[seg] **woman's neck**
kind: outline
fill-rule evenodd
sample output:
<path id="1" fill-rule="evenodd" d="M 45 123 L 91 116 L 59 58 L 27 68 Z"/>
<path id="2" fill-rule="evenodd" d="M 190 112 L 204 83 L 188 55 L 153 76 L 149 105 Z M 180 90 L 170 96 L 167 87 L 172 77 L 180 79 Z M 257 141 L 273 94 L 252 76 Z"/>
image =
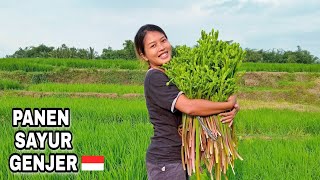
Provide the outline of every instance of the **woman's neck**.
<path id="1" fill-rule="evenodd" d="M 160 66 L 151 66 L 152 69 L 156 69 L 161 71 L 164 72 L 166 71 Z"/>

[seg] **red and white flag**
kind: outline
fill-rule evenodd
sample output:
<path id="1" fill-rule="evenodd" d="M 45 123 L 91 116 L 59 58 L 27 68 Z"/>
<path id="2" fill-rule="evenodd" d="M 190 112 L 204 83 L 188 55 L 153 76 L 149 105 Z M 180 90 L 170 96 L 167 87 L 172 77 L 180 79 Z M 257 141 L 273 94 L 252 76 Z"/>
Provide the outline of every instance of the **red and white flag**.
<path id="1" fill-rule="evenodd" d="M 104 169 L 104 156 L 83 156 L 81 157 L 82 161 L 82 164 L 81 169 L 84 171 L 103 171 Z"/>

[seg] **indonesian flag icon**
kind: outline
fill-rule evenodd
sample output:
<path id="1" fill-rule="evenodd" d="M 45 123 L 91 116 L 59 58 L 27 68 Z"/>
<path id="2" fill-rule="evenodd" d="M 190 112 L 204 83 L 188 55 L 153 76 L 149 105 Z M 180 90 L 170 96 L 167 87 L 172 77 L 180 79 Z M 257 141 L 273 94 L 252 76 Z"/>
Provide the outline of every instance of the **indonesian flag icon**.
<path id="1" fill-rule="evenodd" d="M 81 157 L 82 163 L 81 167 L 82 171 L 103 171 L 104 169 L 104 156 L 83 156 Z"/>

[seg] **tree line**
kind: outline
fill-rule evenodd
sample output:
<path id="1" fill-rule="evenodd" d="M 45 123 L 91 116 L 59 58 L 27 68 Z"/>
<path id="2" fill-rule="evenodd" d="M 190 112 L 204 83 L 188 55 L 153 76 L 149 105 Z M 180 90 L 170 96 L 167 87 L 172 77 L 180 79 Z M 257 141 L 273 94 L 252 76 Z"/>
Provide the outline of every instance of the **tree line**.
<path id="1" fill-rule="evenodd" d="M 92 46 L 87 49 L 82 48 L 68 47 L 67 45 L 63 44 L 59 47 L 56 48 L 51 46 L 47 46 L 43 44 L 37 46 L 33 46 L 22 48 L 20 48 L 11 55 L 5 56 L 8 58 L 67 58 L 90 59 L 124 59 L 129 60 L 136 59 L 134 44 L 132 40 L 126 40 L 123 44 L 123 48 L 119 50 L 115 50 L 109 47 L 103 49 L 101 54 L 98 54 Z M 316 63 L 320 63 L 319 58 L 313 55 L 308 51 L 303 49 L 298 45 L 296 51 L 285 51 L 281 49 L 264 50 L 262 49 L 259 50 L 246 48 L 246 52 L 245 62 L 254 62 L 277 63 L 302 63 L 307 64 Z M 175 56 L 177 47 L 178 48 L 182 46 L 172 46 L 172 55 Z"/>
<path id="2" fill-rule="evenodd" d="M 313 55 L 308 51 L 307 50 L 303 50 L 300 46 L 297 46 L 297 50 L 295 51 L 285 51 L 281 49 L 274 49 L 266 51 L 262 50 L 248 49 L 246 49 L 246 56 L 245 61 L 248 62 L 256 62 L 277 63 L 300 63 L 307 64 L 316 63 L 320 63 L 319 58 Z"/>
<path id="3" fill-rule="evenodd" d="M 110 46 L 103 49 L 101 54 L 99 55 L 97 51 L 93 47 L 89 47 L 88 49 L 81 48 L 69 47 L 65 44 L 63 44 L 59 47 L 56 48 L 51 46 L 47 46 L 43 44 L 37 46 L 33 46 L 22 48 L 21 47 L 11 55 L 7 55 L 6 58 L 67 58 L 90 59 L 136 59 L 135 51 L 134 48 L 134 44 L 132 40 L 126 40 L 123 44 L 123 49 L 117 50 L 113 50 Z"/>

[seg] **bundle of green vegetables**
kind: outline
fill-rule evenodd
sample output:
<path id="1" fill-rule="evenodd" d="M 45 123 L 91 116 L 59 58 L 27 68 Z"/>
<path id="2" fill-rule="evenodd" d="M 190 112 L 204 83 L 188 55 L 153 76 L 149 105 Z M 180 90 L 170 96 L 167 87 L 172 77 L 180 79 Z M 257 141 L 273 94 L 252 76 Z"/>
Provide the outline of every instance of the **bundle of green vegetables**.
<path id="1" fill-rule="evenodd" d="M 237 88 L 236 84 L 239 78 L 238 73 L 239 67 L 245 56 L 245 52 L 238 43 L 233 43 L 229 41 L 218 40 L 218 36 L 219 32 L 213 30 L 208 34 L 204 31 L 201 32 L 201 37 L 195 47 L 191 48 L 184 46 L 177 48 L 177 56 L 163 66 L 167 75 L 173 83 L 177 86 L 179 90 L 183 91 L 188 98 L 195 99 L 205 99 L 217 102 L 227 101 L 228 97 L 236 92 Z M 236 139 L 234 133 L 233 126 L 229 127 L 228 124 L 221 124 L 219 115 L 213 115 L 205 117 L 199 117 L 183 114 L 182 125 L 182 144 L 181 153 L 184 166 L 190 176 L 195 172 L 198 180 L 200 177 L 200 167 L 204 163 L 213 180 L 213 167 L 216 179 L 221 179 L 221 172 L 225 175 L 230 164 L 234 173 L 234 162 L 236 158 L 242 159 L 237 152 Z"/>

